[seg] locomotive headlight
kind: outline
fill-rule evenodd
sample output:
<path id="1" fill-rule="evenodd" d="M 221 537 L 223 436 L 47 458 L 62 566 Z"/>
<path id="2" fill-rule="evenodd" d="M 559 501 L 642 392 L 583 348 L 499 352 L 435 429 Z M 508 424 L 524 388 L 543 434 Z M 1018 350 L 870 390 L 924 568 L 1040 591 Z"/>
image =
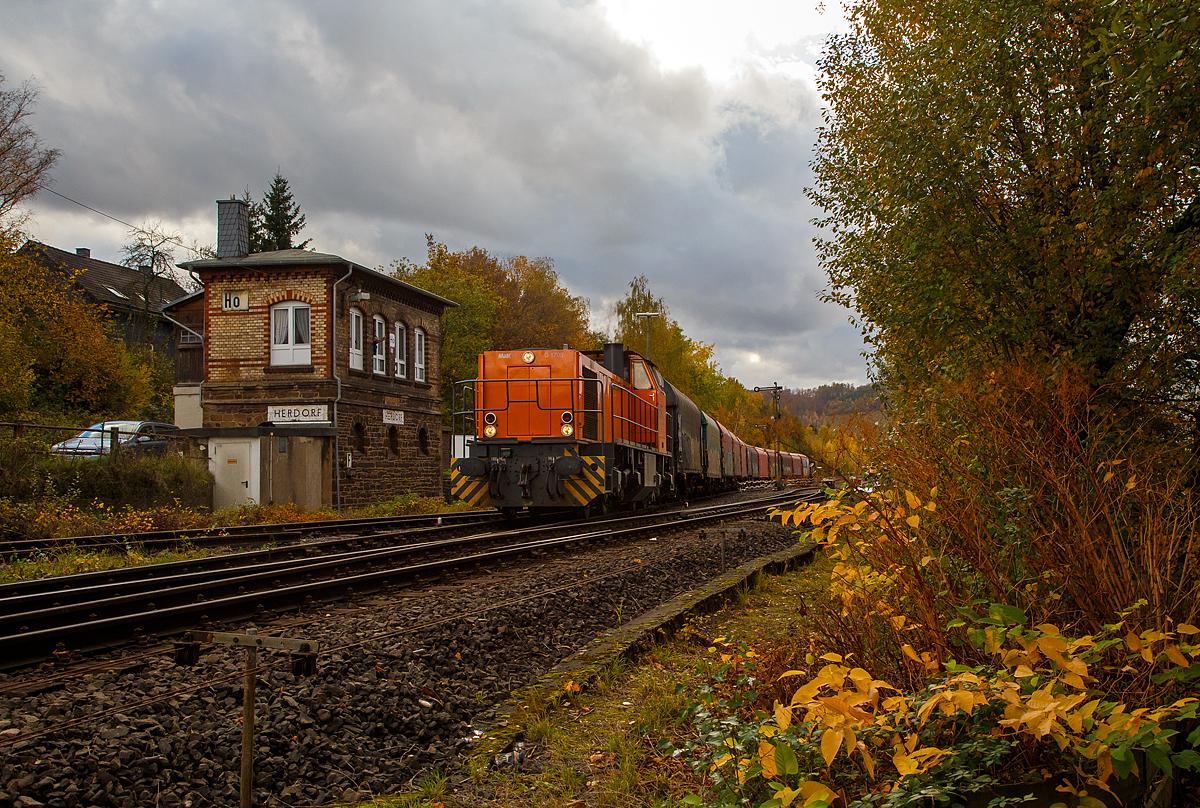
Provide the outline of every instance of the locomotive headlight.
<path id="1" fill-rule="evenodd" d="M 495 412 L 486 412 L 483 418 L 485 424 L 495 424 L 497 419 Z"/>
<path id="2" fill-rule="evenodd" d="M 525 351 L 522 357 L 523 361 L 527 364 L 530 364 L 534 361 L 535 357 L 534 353 L 531 351 Z"/>
<path id="3" fill-rule="evenodd" d="M 495 436 L 497 432 L 496 426 L 492 424 L 489 424 L 484 427 L 484 436 L 490 438 Z"/>
<path id="4" fill-rule="evenodd" d="M 573 426 L 569 423 L 564 423 L 561 427 L 561 434 L 566 437 L 570 437 L 573 433 Z"/>
<path id="5" fill-rule="evenodd" d="M 573 413 L 570 411 L 564 411 L 561 415 L 561 421 L 565 424 L 572 423 L 573 419 Z"/>

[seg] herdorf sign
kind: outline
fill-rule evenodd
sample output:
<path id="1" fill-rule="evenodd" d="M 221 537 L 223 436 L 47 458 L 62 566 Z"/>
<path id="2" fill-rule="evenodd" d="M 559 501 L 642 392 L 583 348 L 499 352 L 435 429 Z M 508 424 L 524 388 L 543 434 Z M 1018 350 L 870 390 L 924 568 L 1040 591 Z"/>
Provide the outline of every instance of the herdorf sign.
<path id="1" fill-rule="evenodd" d="M 384 424 L 399 425 L 404 425 L 404 412 L 395 410 L 383 409 L 382 412 L 382 419 Z"/>
<path id="2" fill-rule="evenodd" d="M 267 420 L 275 424 L 288 423 L 329 423 L 328 405 L 323 403 L 318 405 L 273 405 L 268 407 Z"/>

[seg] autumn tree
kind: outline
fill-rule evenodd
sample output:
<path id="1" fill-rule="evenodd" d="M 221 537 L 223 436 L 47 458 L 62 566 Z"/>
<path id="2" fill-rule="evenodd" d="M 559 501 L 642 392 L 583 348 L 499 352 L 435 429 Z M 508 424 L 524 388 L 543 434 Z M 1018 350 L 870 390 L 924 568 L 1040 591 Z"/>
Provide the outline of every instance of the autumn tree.
<path id="1" fill-rule="evenodd" d="M 969 603 L 982 596 L 1031 608 L 1032 623 L 1064 619 L 1091 627 L 1125 620 L 1132 604 L 1149 604 L 1129 624 L 1156 628 L 1195 614 L 1194 544 L 1200 513 L 1195 500 L 1199 456 L 1200 324 L 1200 16 L 1195 3 L 1168 0 L 1116 4 L 1097 0 L 999 0 L 995 2 L 851 0 L 848 33 L 832 38 L 821 64 L 820 86 L 828 109 L 814 164 L 813 200 L 824 212 L 820 256 L 830 281 L 828 297 L 856 310 L 887 393 L 891 433 L 877 455 L 897 486 L 936 493 L 939 518 L 921 526 L 940 545 L 928 589 Z M 912 551 L 899 540 L 883 548 L 897 557 Z M 1043 589 L 1008 586 L 1007 582 L 1048 581 Z M 1147 570 L 1153 570 L 1152 593 L 1142 599 Z"/>
<path id="2" fill-rule="evenodd" d="M 47 148 L 27 120 L 32 114 L 39 90 L 30 80 L 15 87 L 3 88 L 4 77 L 0 74 L 0 227 L 18 226 L 20 217 L 14 215 L 22 202 L 34 196 L 51 182 L 50 171 L 60 156 L 59 150 Z"/>
<path id="3" fill-rule="evenodd" d="M 470 253 L 452 253 L 445 246 L 430 239 L 426 264 L 419 265 L 405 259 L 393 262 L 390 268 L 391 274 L 400 280 L 458 303 L 458 308 L 447 308 L 442 315 L 440 362 L 441 395 L 444 415 L 448 418 L 455 404 L 455 383 L 477 377 L 477 355 L 492 348 L 490 333 L 500 301 L 498 296 L 479 275 L 464 268 L 464 261 L 471 257 Z"/>
<path id="4" fill-rule="evenodd" d="M 649 333 L 649 359 L 658 367 L 664 378 L 690 398 L 704 411 L 714 416 L 748 443 L 762 444 L 762 433 L 754 428 L 756 424 L 764 423 L 762 399 L 751 394 L 736 380 L 724 375 L 713 359 L 713 345 L 693 340 L 685 334 L 678 322 L 671 317 L 669 308 L 663 298 L 653 295 L 646 276 L 638 276 L 631 281 L 626 295 L 614 304 L 611 312 L 615 340 L 640 353 L 646 351 L 646 338 Z M 657 312 L 659 316 L 638 318 L 637 313 Z"/>
<path id="5" fill-rule="evenodd" d="M 933 376 L 1013 361 L 1075 365 L 1097 382 L 1120 380 L 1150 397 L 1195 398 L 1198 230 L 1200 223 L 1200 42 L 1195 5 L 1164 0 L 1133 4 L 1078 0 L 1002 0 L 984 7 L 955 0 L 910 3 L 893 0 L 860 0 L 849 5 L 850 32 L 832 38 L 822 62 L 821 88 L 828 108 L 816 159 L 813 199 L 825 212 L 820 255 L 831 282 L 828 297 L 855 309 L 884 381 L 896 391 L 918 390 Z"/>
<path id="6" fill-rule="evenodd" d="M 81 300 L 71 290 L 71 279 L 17 252 L 25 238 L 20 205 L 50 184 L 50 172 L 60 152 L 46 148 L 29 123 L 38 90 L 30 81 L 17 87 L 0 90 L 0 418 L 12 420 L 42 413 L 76 413 L 126 416 L 137 412 L 149 399 L 148 373 L 119 341 L 110 339 L 102 310 Z"/>
<path id="7" fill-rule="evenodd" d="M 11 229 L 0 235 L 0 417 L 9 420 L 50 413 L 128 417 L 136 414 L 151 401 L 150 368 L 109 333 L 103 309 L 85 302 L 71 290 L 71 279 L 15 251 L 23 235 Z"/>
<path id="8" fill-rule="evenodd" d="M 502 272 L 502 279 L 495 288 L 501 301 L 490 337 L 497 349 L 518 348 L 557 348 L 566 345 L 579 349 L 598 347 L 591 344 L 591 333 L 589 329 L 589 303 L 586 298 L 572 295 L 562 284 L 550 258 L 529 258 L 520 255 L 496 261 Z"/>
<path id="9" fill-rule="evenodd" d="M 305 249 L 312 239 L 308 239 L 293 245 L 293 238 L 305 227 L 306 217 L 300 212 L 300 205 L 294 201 L 288 181 L 277 171 L 270 187 L 260 202 L 250 200 L 249 190 L 245 194 L 245 198 L 250 204 L 250 251 L 253 253 L 289 249 Z"/>
<path id="10" fill-rule="evenodd" d="M 561 284 L 550 258 L 498 257 L 479 247 L 453 252 L 429 235 L 427 261 L 422 266 L 406 260 L 392 262 L 391 271 L 395 277 L 455 301 L 460 307 L 444 312 L 441 372 L 444 408 L 449 412 L 455 383 L 477 377 L 477 354 L 489 350 L 560 347 L 565 344 L 582 349 L 600 347 L 589 328 L 587 299 L 573 295 Z"/>

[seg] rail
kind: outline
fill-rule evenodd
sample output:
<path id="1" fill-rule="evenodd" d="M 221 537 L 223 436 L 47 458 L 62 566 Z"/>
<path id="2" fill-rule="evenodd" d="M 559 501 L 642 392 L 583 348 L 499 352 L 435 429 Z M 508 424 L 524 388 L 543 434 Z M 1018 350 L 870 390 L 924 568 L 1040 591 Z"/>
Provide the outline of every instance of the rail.
<path id="1" fill-rule="evenodd" d="M 543 553 L 556 548 L 631 535 L 650 528 L 690 527 L 712 520 L 759 511 L 795 499 L 820 495 L 816 492 L 795 491 L 740 503 L 634 514 L 595 522 L 568 522 L 397 545 L 352 548 L 330 554 L 266 560 L 260 552 L 223 557 L 220 568 L 206 560 L 133 568 L 127 577 L 107 583 L 107 577 L 87 573 L 53 579 L 53 591 L 32 584 L 0 600 L 0 670 L 58 658 L 58 652 L 92 650 L 155 634 L 173 635 L 206 622 L 250 619 L 265 609 L 294 609 L 301 605 L 340 599 L 439 577 L 449 570 L 480 566 L 531 553 Z"/>

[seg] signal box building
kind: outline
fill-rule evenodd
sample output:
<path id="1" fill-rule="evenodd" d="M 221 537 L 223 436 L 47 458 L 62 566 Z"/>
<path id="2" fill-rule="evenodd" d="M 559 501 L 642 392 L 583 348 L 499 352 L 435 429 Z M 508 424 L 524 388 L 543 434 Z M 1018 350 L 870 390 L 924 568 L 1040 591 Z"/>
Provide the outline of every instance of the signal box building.
<path id="1" fill-rule="evenodd" d="M 218 201 L 218 257 L 179 265 L 199 278 L 203 291 L 172 302 L 163 310 L 177 325 L 176 421 L 197 443 L 215 477 L 214 508 L 221 509 L 245 503 L 294 503 L 309 508 L 365 505 L 409 491 L 430 495 L 441 494 L 440 322 L 443 311 L 455 303 L 338 256 L 297 249 L 248 254 L 249 210 L 244 200 Z"/>

